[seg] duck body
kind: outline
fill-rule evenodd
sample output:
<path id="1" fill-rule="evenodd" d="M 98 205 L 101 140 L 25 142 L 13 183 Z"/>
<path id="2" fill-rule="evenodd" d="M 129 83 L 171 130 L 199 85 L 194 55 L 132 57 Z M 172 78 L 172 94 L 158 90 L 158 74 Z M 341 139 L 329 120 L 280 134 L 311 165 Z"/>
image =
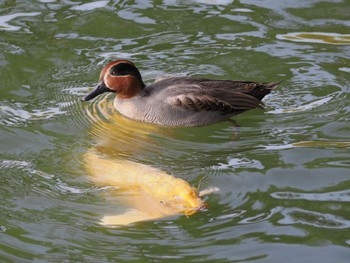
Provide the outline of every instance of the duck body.
<path id="1" fill-rule="evenodd" d="M 172 77 L 163 79 L 147 86 L 143 83 L 141 75 L 132 62 L 125 60 L 117 60 L 106 65 L 100 75 L 100 81 L 95 90 L 86 96 L 83 100 L 89 100 L 104 92 L 113 91 L 117 93 L 114 103 L 114 107 L 123 115 L 131 119 L 154 124 L 170 126 L 203 126 L 227 120 L 233 116 L 248 110 L 255 108 L 263 108 L 263 104 L 261 100 L 274 89 L 277 87 L 278 83 L 263 83 L 243 81 L 223 80 L 183 77 Z"/>

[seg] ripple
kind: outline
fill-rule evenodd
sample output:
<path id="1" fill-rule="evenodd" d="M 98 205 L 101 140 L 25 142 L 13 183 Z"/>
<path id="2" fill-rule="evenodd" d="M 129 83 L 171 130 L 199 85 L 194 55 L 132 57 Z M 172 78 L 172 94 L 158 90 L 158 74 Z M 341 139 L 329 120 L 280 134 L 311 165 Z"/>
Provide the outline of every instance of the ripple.
<path id="1" fill-rule="evenodd" d="M 229 220 L 235 218 L 237 218 L 241 216 L 248 211 L 244 210 L 240 210 L 232 213 L 226 214 L 225 214 L 212 218 L 209 219 L 209 222 L 224 221 Z"/>
<path id="2" fill-rule="evenodd" d="M 296 112 L 303 112 L 311 110 L 317 107 L 323 106 L 333 100 L 334 100 L 334 96 L 328 96 L 315 101 L 309 102 L 307 104 L 296 107 L 284 109 L 277 109 L 269 111 L 268 111 L 265 113 L 272 114 L 293 113 Z"/>
<path id="3" fill-rule="evenodd" d="M 232 3 L 232 0 L 194 0 L 195 2 L 211 5 L 228 5 Z"/>
<path id="4" fill-rule="evenodd" d="M 19 12 L 21 13 L 12 13 L 14 14 L 0 16 L 0 30 L 11 31 L 18 31 L 22 29 L 22 27 L 20 26 L 14 26 L 8 23 L 10 22 L 10 21 L 15 19 L 18 21 L 17 17 L 23 17 L 36 16 L 42 13 L 38 12 L 33 12 L 25 13 Z"/>
<path id="5" fill-rule="evenodd" d="M 324 148 L 349 148 L 350 146 L 350 142 L 348 141 L 302 141 L 300 142 L 292 143 L 292 146 L 295 147 L 307 147 Z"/>
<path id="6" fill-rule="evenodd" d="M 147 24 L 152 25 L 156 24 L 156 20 L 144 15 L 140 12 L 138 12 L 139 9 L 143 10 L 148 9 L 153 7 L 152 4 L 147 2 L 148 1 L 142 1 L 144 2 L 139 2 L 136 4 L 138 8 L 127 6 L 121 10 L 119 10 L 118 15 L 122 18 L 126 20 L 131 20 L 136 23 L 143 24 L 141 25 Z"/>
<path id="7" fill-rule="evenodd" d="M 91 120 L 86 120 L 86 117 L 91 118 L 89 111 L 85 108 L 94 105 L 95 101 L 92 103 L 86 103 L 81 100 L 85 95 L 91 91 L 91 85 L 90 87 L 86 86 L 70 86 L 63 89 L 64 93 L 72 95 L 72 97 L 71 98 L 67 98 L 64 94 L 58 94 L 55 96 L 61 96 L 66 97 L 62 99 L 68 100 L 71 104 L 69 110 L 72 115 L 72 120 L 70 121 L 77 122 L 76 124 L 78 127 L 81 122 L 82 124 L 87 122 L 91 123 Z M 103 97 L 105 96 L 100 96 Z"/>
<path id="8" fill-rule="evenodd" d="M 28 171 L 28 172 L 32 173 L 35 171 L 31 163 L 26 161 L 10 160 L 0 160 L 0 167 L 4 169 L 12 168 L 16 168 Z"/>
<path id="9" fill-rule="evenodd" d="M 341 67 L 337 69 L 340 69 L 338 70 L 345 72 L 350 73 L 350 68 L 348 67 Z"/>
<path id="10" fill-rule="evenodd" d="M 251 224 L 256 223 L 270 219 L 274 215 L 278 213 L 282 210 L 282 207 L 276 207 L 267 212 L 262 213 L 249 217 L 248 217 L 245 218 L 238 223 L 242 224 Z"/>
<path id="11" fill-rule="evenodd" d="M 78 118 L 86 118 L 86 121 L 90 123 L 88 131 L 100 151 L 113 157 L 121 156 L 125 159 L 125 156 L 132 156 L 136 153 L 140 154 L 145 153 L 149 153 L 155 152 L 159 156 L 160 147 L 155 141 L 154 135 L 161 134 L 162 129 L 158 127 L 130 120 L 120 115 L 113 107 L 113 96 L 109 96 L 107 94 L 88 103 L 84 103 L 83 108 L 84 115 L 83 115 Z"/>
<path id="12" fill-rule="evenodd" d="M 339 45 L 349 45 L 350 43 L 350 34 L 324 33 L 326 32 L 292 32 L 294 33 L 283 34 L 279 34 L 275 37 L 278 39 L 285 40 L 289 40 L 295 42 L 316 43 L 328 44 Z"/>
<path id="13" fill-rule="evenodd" d="M 66 193 L 75 194 L 81 194 L 91 192 L 95 192 L 104 191 L 106 188 L 85 188 L 73 186 L 69 185 L 61 180 L 58 176 L 44 172 L 34 168 L 34 165 L 30 162 L 26 161 L 10 160 L 0 160 L 0 168 L 4 170 L 4 169 L 17 170 L 24 172 L 25 177 L 33 177 L 34 179 L 33 183 L 31 187 L 31 191 L 45 194 L 51 196 L 57 196 L 57 194 L 68 194 Z M 17 182 L 15 177 L 13 183 L 17 184 L 24 179 L 23 178 Z M 35 178 L 42 178 L 39 180 L 35 180 Z"/>
<path id="14" fill-rule="evenodd" d="M 350 190 L 346 190 L 342 191 L 339 191 L 323 193 L 306 193 L 284 192 L 275 192 L 271 194 L 271 196 L 277 199 L 290 200 L 298 200 L 319 201 L 327 201 L 346 202 L 350 202 Z"/>
<path id="15" fill-rule="evenodd" d="M 71 8 L 72 10 L 87 11 L 94 10 L 98 8 L 103 8 L 107 6 L 109 1 L 95 1 L 93 2 L 74 6 Z"/>
<path id="16" fill-rule="evenodd" d="M 339 229 L 346 229 L 350 227 L 350 221 L 342 217 L 327 213 L 323 213 L 306 210 L 299 208 L 286 208 L 280 213 L 285 217 L 277 222 L 284 225 L 297 224 L 308 225 L 313 226 L 318 228 Z"/>
<path id="17" fill-rule="evenodd" d="M 218 146 L 222 150 L 226 148 L 229 152 L 232 147 L 225 139 L 231 135 L 223 131 L 223 127 L 220 125 L 202 128 L 182 128 L 166 127 L 144 123 L 128 119 L 123 116 L 114 109 L 113 102 L 114 97 L 107 94 L 83 105 L 84 114 L 78 118 L 86 118 L 91 125 L 88 131 L 91 135 L 98 148 L 106 154 L 131 158 L 136 158 L 142 162 L 152 163 L 160 166 L 165 165 L 167 169 L 174 168 L 178 171 L 182 170 L 188 174 L 189 166 L 201 173 L 197 165 L 201 158 L 206 158 L 208 151 L 214 151 Z M 179 167 L 173 159 L 184 159 L 193 160 L 188 167 Z M 195 136 L 199 129 L 202 133 L 201 136 Z M 219 136 L 222 132 L 225 136 Z M 212 139 L 208 143 L 208 137 Z"/>
<path id="18" fill-rule="evenodd" d="M 221 163 L 212 167 L 214 169 L 222 170 L 229 169 L 246 168 L 255 168 L 260 170 L 265 168 L 264 167 L 260 161 L 256 160 L 250 160 L 247 158 L 229 158 L 227 164 Z"/>
<path id="19" fill-rule="evenodd" d="M 25 109 L 31 106 L 29 103 L 25 103 L 5 101 L 0 101 L 0 115 L 1 117 L 0 124 L 7 126 L 22 126 L 32 121 L 43 120 L 50 119 L 58 115 L 66 114 L 68 112 L 62 109 L 69 105 L 65 102 L 57 103 L 57 106 L 49 106 L 44 109 L 30 109 L 32 110 Z"/>
<path id="20" fill-rule="evenodd" d="M 289 149 L 298 147 L 313 148 L 346 148 L 350 147 L 350 142 L 346 141 L 323 141 L 319 140 L 317 141 L 302 141 L 288 144 L 278 145 L 260 145 L 267 150 L 278 150 Z M 337 164 L 341 164 L 340 160 Z M 337 163 L 333 163 L 334 166 Z"/>
<path id="21" fill-rule="evenodd" d="M 0 46 L 4 53 L 8 53 L 16 55 L 23 55 L 25 52 L 25 50 L 21 47 L 17 45 L 12 44 L 3 42 L 0 42 Z M 1 67 L 2 66 L 4 66 L 8 65 L 8 62 L 5 60 L 4 60 L 0 62 Z M 0 26 L 1 28 L 1 24 Z"/>

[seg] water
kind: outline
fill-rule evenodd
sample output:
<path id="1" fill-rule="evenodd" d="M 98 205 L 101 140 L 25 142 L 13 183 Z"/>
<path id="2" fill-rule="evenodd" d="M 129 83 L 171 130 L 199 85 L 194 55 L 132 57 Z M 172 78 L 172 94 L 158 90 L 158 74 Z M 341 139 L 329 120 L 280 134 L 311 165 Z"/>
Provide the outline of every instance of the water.
<path id="1" fill-rule="evenodd" d="M 220 1 L 101 1 L 89 2 L 44 0 L 40 1 L 9 1 L 0 1 L 0 117 L 0 262 L 176 262 L 307 262 L 348 262 L 350 241 L 349 118 L 350 52 L 349 18 L 350 8 L 348 1 Z M 116 57 L 131 59 L 140 69 L 147 83 L 162 75 L 192 76 L 263 81 L 284 81 L 276 91 L 265 99 L 266 111 L 254 110 L 234 118 L 240 127 L 225 123 L 199 128 L 152 128 L 148 130 L 131 128 L 128 123 L 115 122 L 108 117 L 112 113 L 102 110 L 109 96 L 90 103 L 81 103 L 79 99 L 95 85 L 102 65 Z M 82 155 L 101 141 L 118 157 L 149 165 L 177 176 L 202 189 L 215 186 L 221 190 L 205 197 L 209 209 L 188 217 L 178 216 L 114 228 L 101 225 L 100 220 L 108 212 L 121 210 L 122 204 L 108 196 L 109 187 L 94 184 L 85 173 Z"/>

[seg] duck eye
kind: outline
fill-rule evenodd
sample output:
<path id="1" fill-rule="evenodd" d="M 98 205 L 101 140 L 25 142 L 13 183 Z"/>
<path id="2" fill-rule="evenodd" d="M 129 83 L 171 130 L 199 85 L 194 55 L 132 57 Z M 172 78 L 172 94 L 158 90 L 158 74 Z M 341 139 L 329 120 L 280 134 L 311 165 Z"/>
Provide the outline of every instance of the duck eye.
<path id="1" fill-rule="evenodd" d="M 115 76 L 119 73 L 115 70 L 112 70 L 111 69 L 110 74 Z"/>

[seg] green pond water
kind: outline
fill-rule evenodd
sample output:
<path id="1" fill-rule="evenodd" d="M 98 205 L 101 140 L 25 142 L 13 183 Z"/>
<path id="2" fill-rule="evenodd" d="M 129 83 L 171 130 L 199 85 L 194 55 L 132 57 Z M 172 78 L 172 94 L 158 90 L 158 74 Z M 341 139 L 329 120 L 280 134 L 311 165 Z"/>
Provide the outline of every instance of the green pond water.
<path id="1" fill-rule="evenodd" d="M 9 0 L 0 3 L 0 262 L 306 262 L 349 262 L 350 254 L 350 47 L 350 2 L 345 0 L 325 1 L 314 0 L 300 1 L 247 0 L 237 1 L 183 1 L 179 0 L 149 1 L 57 1 L 53 0 L 21 1 Z M 284 81 L 273 93 L 265 98 L 266 110 L 252 110 L 235 118 L 238 128 L 228 122 L 197 128 L 154 128 L 146 133 L 142 128 L 130 131 L 126 123 L 114 123 L 102 109 L 100 103 L 112 103 L 113 93 L 84 104 L 80 100 L 97 82 L 99 73 L 104 64 L 115 58 L 130 59 L 138 66 L 147 84 L 160 76 L 167 75 L 261 81 Z M 117 198 L 118 190 L 112 195 L 108 185 L 98 185 L 91 180 L 84 168 L 83 154 L 103 141 L 117 157 L 155 167 L 185 180 L 202 190 L 213 186 L 220 190 L 203 197 L 209 208 L 188 217 L 182 215 L 116 227 L 100 225 L 101 218 L 108 213 L 122 213 L 126 206 Z"/>

